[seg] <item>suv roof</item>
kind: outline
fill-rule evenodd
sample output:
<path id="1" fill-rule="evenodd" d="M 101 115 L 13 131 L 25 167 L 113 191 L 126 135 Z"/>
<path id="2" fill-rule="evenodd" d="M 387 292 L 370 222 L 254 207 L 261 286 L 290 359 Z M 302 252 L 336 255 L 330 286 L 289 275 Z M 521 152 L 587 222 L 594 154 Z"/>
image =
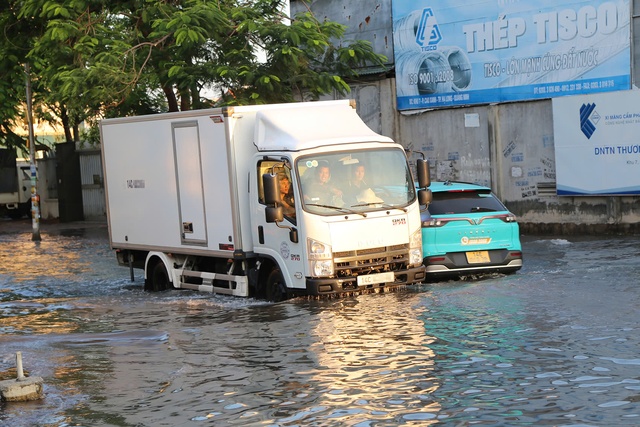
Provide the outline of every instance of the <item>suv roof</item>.
<path id="1" fill-rule="evenodd" d="M 491 188 L 481 185 L 472 183 L 459 181 L 432 181 L 430 187 L 434 191 L 464 190 L 471 189 L 469 190 L 481 189 L 485 189 L 489 190 Z"/>

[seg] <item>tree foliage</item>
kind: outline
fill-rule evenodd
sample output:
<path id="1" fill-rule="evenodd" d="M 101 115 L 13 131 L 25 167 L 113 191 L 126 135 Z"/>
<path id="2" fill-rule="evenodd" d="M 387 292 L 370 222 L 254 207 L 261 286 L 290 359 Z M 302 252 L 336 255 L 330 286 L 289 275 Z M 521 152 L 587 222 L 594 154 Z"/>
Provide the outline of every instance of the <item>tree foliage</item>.
<path id="1" fill-rule="evenodd" d="M 8 0 L 8 5 L 0 6 L 0 24 L 4 30 L 0 42 L 0 70 L 7 78 L 0 82 L 0 139 L 12 145 L 11 130 L 23 113 L 25 81 L 24 62 L 30 63 L 37 117 L 42 120 L 61 121 L 67 140 L 78 140 L 78 124 L 102 117 L 204 108 L 213 105 L 234 105 L 284 102 L 313 99 L 333 91 L 343 94 L 350 92 L 345 80 L 357 76 L 356 70 L 368 64 L 381 65 L 386 58 L 374 52 L 367 41 L 341 42 L 346 27 L 330 21 L 320 22 L 310 11 L 291 18 L 282 13 L 284 0 Z M 215 98 L 203 96 L 205 89 L 216 94 Z"/>

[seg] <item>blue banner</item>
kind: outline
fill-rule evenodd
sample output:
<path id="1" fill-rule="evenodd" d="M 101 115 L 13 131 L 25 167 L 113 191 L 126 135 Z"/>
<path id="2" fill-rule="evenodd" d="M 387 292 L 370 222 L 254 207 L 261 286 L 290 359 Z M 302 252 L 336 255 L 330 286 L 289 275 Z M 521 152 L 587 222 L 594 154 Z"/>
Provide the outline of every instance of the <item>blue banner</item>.
<path id="1" fill-rule="evenodd" d="M 393 30 L 398 110 L 405 110 L 549 98 L 561 96 L 626 90 L 631 87 L 630 40 L 630 1 L 492 0 L 451 1 L 447 0 L 392 0 L 394 26 Z"/>

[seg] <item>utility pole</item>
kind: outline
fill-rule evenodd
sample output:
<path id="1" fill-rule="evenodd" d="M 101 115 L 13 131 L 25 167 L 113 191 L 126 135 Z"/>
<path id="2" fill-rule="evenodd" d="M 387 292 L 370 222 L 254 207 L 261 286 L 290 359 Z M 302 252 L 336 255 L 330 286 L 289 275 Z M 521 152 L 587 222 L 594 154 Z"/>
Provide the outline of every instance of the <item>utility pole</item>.
<path id="1" fill-rule="evenodd" d="M 26 84 L 27 112 L 29 135 L 30 164 L 31 180 L 31 197 L 32 207 L 31 211 L 32 221 L 32 228 L 33 232 L 32 237 L 32 241 L 41 241 L 40 230 L 40 217 L 39 196 L 37 193 L 37 178 L 35 152 L 35 142 L 33 126 L 32 103 L 32 99 L 30 75 L 30 68 L 28 63 L 25 64 Z"/>

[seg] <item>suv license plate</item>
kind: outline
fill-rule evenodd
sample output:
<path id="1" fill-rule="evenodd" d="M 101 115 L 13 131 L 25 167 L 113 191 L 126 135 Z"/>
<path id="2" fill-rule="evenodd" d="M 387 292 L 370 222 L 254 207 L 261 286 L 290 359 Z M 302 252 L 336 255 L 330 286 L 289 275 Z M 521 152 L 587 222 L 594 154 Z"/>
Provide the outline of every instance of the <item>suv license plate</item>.
<path id="1" fill-rule="evenodd" d="M 470 264 L 490 263 L 490 257 L 488 251 L 473 251 L 471 252 L 466 252 L 467 262 Z"/>
<path id="2" fill-rule="evenodd" d="M 395 276 L 393 272 L 386 272 L 384 273 L 380 273 L 364 275 L 357 276 L 357 282 L 358 286 L 369 285 L 374 284 L 394 282 Z"/>

